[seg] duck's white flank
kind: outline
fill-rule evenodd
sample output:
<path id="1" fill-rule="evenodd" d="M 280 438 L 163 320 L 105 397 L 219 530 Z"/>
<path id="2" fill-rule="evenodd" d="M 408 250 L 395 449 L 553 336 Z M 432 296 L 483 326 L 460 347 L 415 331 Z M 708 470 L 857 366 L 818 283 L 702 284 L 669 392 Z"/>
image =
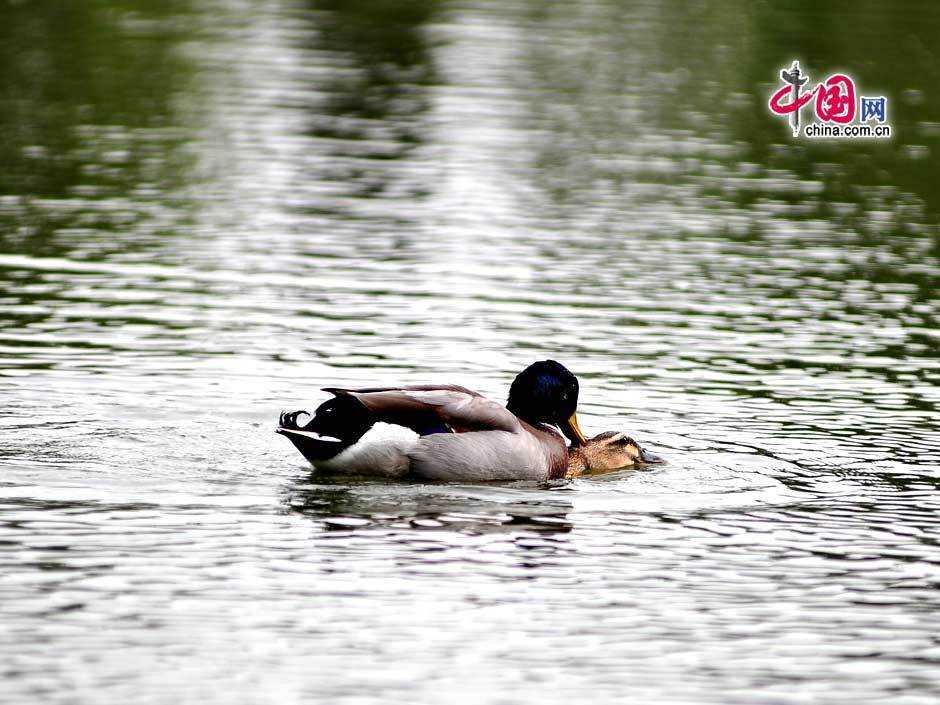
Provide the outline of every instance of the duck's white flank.
<path id="1" fill-rule="evenodd" d="M 377 422 L 356 443 L 330 459 L 315 463 L 316 468 L 337 473 L 382 475 L 392 477 L 402 476 L 408 472 L 410 465 L 409 453 L 414 447 L 421 436 L 405 426 Z"/>

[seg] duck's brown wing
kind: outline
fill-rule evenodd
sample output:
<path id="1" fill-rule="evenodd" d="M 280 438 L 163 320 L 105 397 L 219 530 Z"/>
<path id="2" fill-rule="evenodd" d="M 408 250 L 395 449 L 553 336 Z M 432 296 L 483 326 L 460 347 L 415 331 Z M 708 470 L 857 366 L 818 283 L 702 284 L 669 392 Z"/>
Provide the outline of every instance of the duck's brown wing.
<path id="1" fill-rule="evenodd" d="M 376 420 L 408 427 L 423 435 L 434 433 L 491 430 L 517 432 L 521 430 L 521 424 L 517 417 L 500 404 L 463 387 L 452 385 L 422 385 L 406 387 L 351 389 L 327 388 L 323 390 L 338 396 L 354 397 L 375 416 Z"/>

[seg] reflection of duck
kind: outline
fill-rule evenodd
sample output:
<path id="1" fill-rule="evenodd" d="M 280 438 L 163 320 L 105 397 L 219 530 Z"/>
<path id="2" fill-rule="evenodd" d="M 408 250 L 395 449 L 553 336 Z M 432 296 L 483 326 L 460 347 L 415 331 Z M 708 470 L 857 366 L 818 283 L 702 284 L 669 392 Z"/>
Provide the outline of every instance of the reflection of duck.
<path id="1" fill-rule="evenodd" d="M 515 480 L 544 480 L 564 477 L 568 469 L 568 448 L 556 425 L 576 446 L 586 442 L 575 417 L 579 388 L 577 378 L 561 364 L 548 359 L 531 365 L 514 378 L 505 407 L 465 388 L 453 385 L 357 389 L 326 388 L 335 396 L 319 406 L 311 420 L 301 427 L 297 422 L 298 412 L 282 414 L 277 432 L 284 434 L 319 470 L 396 477 L 408 474 L 425 479 L 460 481 Z"/>
<path id="2" fill-rule="evenodd" d="M 569 449 L 569 467 L 566 477 L 570 478 L 589 473 L 597 473 L 621 469 L 642 464 L 657 464 L 665 462 L 662 458 L 643 449 L 636 441 L 620 432 L 609 431 L 600 434 L 581 445 L 572 445 Z"/>
<path id="3" fill-rule="evenodd" d="M 562 493 L 530 487 L 521 496 L 514 486 L 435 484 L 404 482 L 388 483 L 379 478 L 354 478 L 338 476 L 321 476 L 313 484 L 308 473 L 296 478 L 287 488 L 284 499 L 287 510 L 323 522 L 327 529 L 348 531 L 363 527 L 384 526 L 397 531 L 409 526 L 413 529 L 426 529 L 479 533 L 517 533 L 522 530 L 523 536 L 533 532 L 556 534 L 568 532 L 574 527 L 568 517 L 573 508 L 569 497 Z"/>

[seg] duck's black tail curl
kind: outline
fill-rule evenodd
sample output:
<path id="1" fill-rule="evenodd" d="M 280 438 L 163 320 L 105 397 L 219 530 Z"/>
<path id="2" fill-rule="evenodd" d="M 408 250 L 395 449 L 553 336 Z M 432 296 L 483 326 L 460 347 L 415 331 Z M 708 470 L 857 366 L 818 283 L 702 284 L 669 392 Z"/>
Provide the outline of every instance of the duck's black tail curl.
<path id="1" fill-rule="evenodd" d="M 311 421 L 304 425 L 298 424 L 298 417 L 302 415 L 311 416 L 305 409 L 291 412 L 281 412 L 276 432 L 287 437 L 308 461 L 312 463 L 321 462 L 334 457 L 350 444 L 338 439 L 321 437 L 316 433 L 307 429 Z"/>
<path id="2" fill-rule="evenodd" d="M 297 418 L 303 414 L 309 416 L 311 415 L 305 410 L 299 410 L 291 412 L 282 411 L 279 416 L 278 431 L 279 433 L 283 430 L 304 430 L 303 426 L 298 423 Z"/>

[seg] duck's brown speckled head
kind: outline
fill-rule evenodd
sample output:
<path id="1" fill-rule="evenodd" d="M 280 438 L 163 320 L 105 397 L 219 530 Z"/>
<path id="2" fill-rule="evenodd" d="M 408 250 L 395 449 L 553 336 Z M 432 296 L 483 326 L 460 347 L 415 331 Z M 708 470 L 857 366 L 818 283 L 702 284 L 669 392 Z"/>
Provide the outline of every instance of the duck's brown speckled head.
<path id="1" fill-rule="evenodd" d="M 619 431 L 609 431 L 597 435 L 582 445 L 572 445 L 569 449 L 569 469 L 566 477 L 576 477 L 582 474 L 605 472 L 645 464 L 657 464 L 665 462 L 663 459 L 645 450 L 633 439 Z"/>

